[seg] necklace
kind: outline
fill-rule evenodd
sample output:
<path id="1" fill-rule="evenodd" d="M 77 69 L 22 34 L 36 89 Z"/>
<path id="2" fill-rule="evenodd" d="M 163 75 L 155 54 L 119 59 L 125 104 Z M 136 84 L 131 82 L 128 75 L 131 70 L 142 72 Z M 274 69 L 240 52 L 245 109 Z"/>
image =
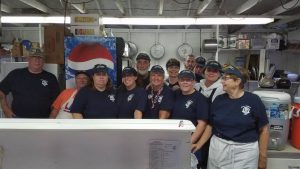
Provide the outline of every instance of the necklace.
<path id="1" fill-rule="evenodd" d="M 163 87 L 162 87 L 156 92 L 158 93 L 154 94 L 154 90 L 152 88 L 151 91 L 152 96 L 151 99 L 152 105 L 152 109 L 154 109 L 155 105 L 158 101 L 158 98 L 163 89 Z"/>

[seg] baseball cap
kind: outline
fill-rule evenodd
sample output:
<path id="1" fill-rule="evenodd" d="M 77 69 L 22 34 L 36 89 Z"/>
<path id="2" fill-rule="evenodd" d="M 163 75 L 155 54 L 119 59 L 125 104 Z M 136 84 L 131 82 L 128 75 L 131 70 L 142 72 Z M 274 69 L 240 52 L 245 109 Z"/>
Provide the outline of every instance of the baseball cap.
<path id="1" fill-rule="evenodd" d="M 177 59 L 173 58 L 172 58 L 168 60 L 166 64 L 166 68 L 173 66 L 176 66 L 180 68 L 180 63 Z"/>
<path id="2" fill-rule="evenodd" d="M 136 58 L 136 60 L 145 59 L 143 60 L 148 60 L 150 63 L 151 60 L 148 54 L 146 53 L 139 53 Z"/>
<path id="3" fill-rule="evenodd" d="M 154 67 L 153 65 L 150 71 L 150 72 L 155 73 L 159 73 L 164 74 L 165 72 L 163 68 L 159 65 L 154 65 Z"/>
<path id="4" fill-rule="evenodd" d="M 75 73 L 75 77 L 81 74 L 83 74 L 87 76 L 87 77 L 91 77 L 90 76 L 86 71 L 82 71 L 80 70 Z"/>
<path id="5" fill-rule="evenodd" d="M 137 76 L 137 72 L 134 68 L 130 67 L 125 67 L 122 71 L 122 76 L 129 75 Z"/>
<path id="6" fill-rule="evenodd" d="M 210 68 L 218 70 L 220 72 L 222 72 L 222 66 L 219 62 L 215 61 L 208 61 L 206 65 L 205 64 L 205 68 Z"/>
<path id="7" fill-rule="evenodd" d="M 38 48 L 36 49 L 31 49 L 29 53 L 29 56 L 32 57 L 39 57 L 44 58 L 45 56 L 42 50 Z"/>
<path id="8" fill-rule="evenodd" d="M 198 66 L 203 68 L 204 67 L 206 63 L 206 59 L 205 58 L 200 56 L 201 57 L 197 57 L 195 61 L 196 61 L 196 63 Z"/>
<path id="9" fill-rule="evenodd" d="M 102 64 L 96 64 L 93 69 L 93 71 L 92 69 L 93 74 L 103 72 L 104 73 L 108 73 L 108 69 L 106 65 Z"/>
<path id="10" fill-rule="evenodd" d="M 183 70 L 178 74 L 178 78 L 187 78 L 195 80 L 193 79 L 195 79 L 195 75 L 194 72 L 193 72 L 189 70 Z"/>
<path id="11" fill-rule="evenodd" d="M 227 74 L 231 74 L 236 76 L 242 80 L 242 82 L 245 82 L 245 80 L 243 76 L 239 70 L 240 69 L 238 69 L 235 67 L 231 65 L 229 65 L 227 66 L 222 69 L 223 73 Z"/>

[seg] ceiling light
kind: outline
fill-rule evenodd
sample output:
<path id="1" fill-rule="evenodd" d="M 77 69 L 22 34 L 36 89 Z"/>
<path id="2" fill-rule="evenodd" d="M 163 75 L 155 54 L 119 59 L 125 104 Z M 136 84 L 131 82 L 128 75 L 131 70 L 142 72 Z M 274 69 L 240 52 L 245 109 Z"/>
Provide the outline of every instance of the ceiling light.
<path id="1" fill-rule="evenodd" d="M 60 24 L 64 23 L 64 17 L 57 16 L 55 17 L 47 17 L 29 16 L 2 16 L 1 18 L 1 22 L 4 23 L 53 23 Z M 66 17 L 66 23 L 69 24 L 70 22 L 70 17 Z"/>
<path id="2" fill-rule="evenodd" d="M 126 18 L 106 17 L 99 18 L 104 25 L 110 24 L 108 25 L 238 25 L 261 24 L 266 24 L 274 22 L 274 18 L 252 17 L 253 18 L 247 17 L 236 17 L 232 18 L 228 17 L 221 17 L 199 18 Z M 18 17 L 12 16 L 2 16 L 1 19 L 2 23 L 64 23 L 64 17 L 28 17 L 22 16 Z M 70 25 L 70 17 L 66 17 L 66 23 Z"/>

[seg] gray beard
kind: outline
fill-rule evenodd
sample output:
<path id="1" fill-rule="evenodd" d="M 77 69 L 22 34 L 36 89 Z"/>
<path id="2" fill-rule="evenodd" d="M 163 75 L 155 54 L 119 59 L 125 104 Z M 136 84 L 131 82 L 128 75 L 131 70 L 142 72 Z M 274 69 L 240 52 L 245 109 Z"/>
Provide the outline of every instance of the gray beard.
<path id="1" fill-rule="evenodd" d="M 144 76 L 148 74 L 148 70 L 137 70 L 137 71 L 140 75 Z"/>

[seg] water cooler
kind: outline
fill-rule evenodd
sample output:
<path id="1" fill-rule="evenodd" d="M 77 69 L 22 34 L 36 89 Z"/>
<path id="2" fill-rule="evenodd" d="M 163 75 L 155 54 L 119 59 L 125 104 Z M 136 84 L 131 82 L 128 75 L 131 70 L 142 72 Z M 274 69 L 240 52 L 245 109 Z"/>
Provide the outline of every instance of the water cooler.
<path id="1" fill-rule="evenodd" d="M 291 116 L 290 114 L 291 106 L 291 97 L 288 93 L 275 91 L 271 91 L 257 90 L 259 91 L 254 91 L 253 93 L 259 96 L 264 104 L 265 105 L 267 114 L 269 119 L 270 131 L 270 136 L 269 140 L 268 149 L 278 150 L 282 150 L 284 149 L 288 139 L 289 127 L 290 120 Z"/>

